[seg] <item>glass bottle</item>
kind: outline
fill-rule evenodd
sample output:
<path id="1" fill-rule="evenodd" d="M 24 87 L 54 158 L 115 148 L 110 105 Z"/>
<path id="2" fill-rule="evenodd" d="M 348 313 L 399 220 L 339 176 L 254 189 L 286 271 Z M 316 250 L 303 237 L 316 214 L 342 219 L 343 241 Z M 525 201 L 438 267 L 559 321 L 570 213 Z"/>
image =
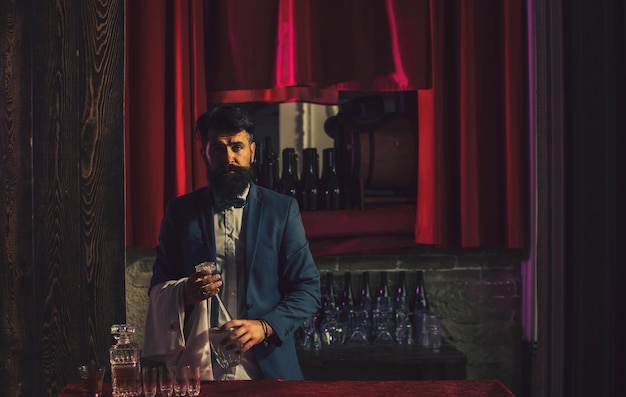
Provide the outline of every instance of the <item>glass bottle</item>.
<path id="1" fill-rule="evenodd" d="M 388 344 L 395 343 L 392 334 L 395 324 L 393 315 L 394 313 L 393 303 L 389 294 L 387 271 L 380 271 L 379 289 L 373 313 L 374 332 L 376 333 L 374 344 Z"/>
<path id="2" fill-rule="evenodd" d="M 353 331 L 349 341 L 352 344 L 362 344 L 369 343 L 372 337 L 372 325 L 371 321 L 372 309 L 372 299 L 370 287 L 370 275 L 367 271 L 362 273 L 362 277 L 360 295 L 360 300 L 354 312 L 354 318 L 353 323 L 355 328 Z"/>
<path id="3" fill-rule="evenodd" d="M 262 162 L 265 164 L 268 160 L 271 153 L 274 152 L 272 146 L 272 139 L 270 136 L 266 136 L 265 139 L 263 147 Z"/>
<path id="4" fill-rule="evenodd" d="M 111 326 L 111 333 L 117 341 L 110 349 L 110 359 L 112 382 L 112 393 L 113 397 L 123 397 L 140 396 L 142 392 L 140 378 L 140 373 L 139 352 L 138 345 L 132 341 L 132 336 L 135 332 L 135 326 L 128 324 L 115 324 Z"/>
<path id="5" fill-rule="evenodd" d="M 269 189 L 276 190 L 278 185 L 278 177 L 277 179 L 278 171 L 278 158 L 272 147 L 272 137 L 266 136 L 264 145 L 257 145 L 257 154 L 261 159 L 260 177 L 259 178 L 261 186 L 265 187 Z M 258 152 L 260 148 L 261 152 Z"/>
<path id="6" fill-rule="evenodd" d="M 325 346 L 332 346 L 344 344 L 344 330 L 337 320 L 338 315 L 333 282 L 333 272 L 326 272 L 326 280 L 325 293 L 323 297 L 322 312 L 322 323 L 320 327 L 320 332 L 322 340 L 322 344 Z"/>
<path id="7" fill-rule="evenodd" d="M 424 284 L 423 271 L 417 271 L 416 274 L 415 296 L 412 310 L 413 324 L 414 338 L 417 343 L 421 344 L 422 340 L 422 335 L 424 331 L 423 326 L 423 317 L 429 313 L 429 305 Z"/>
<path id="8" fill-rule="evenodd" d="M 297 155 L 294 148 L 284 148 L 282 152 L 282 171 L 279 191 L 282 193 L 297 199 L 298 192 L 297 159 Z"/>
<path id="9" fill-rule="evenodd" d="M 410 315 L 411 313 L 407 299 L 406 276 L 406 272 L 402 271 L 398 273 L 398 283 L 396 291 L 395 308 L 395 339 L 397 344 L 413 344 L 414 340 Z"/>
<path id="10" fill-rule="evenodd" d="M 337 174 L 335 150 L 334 148 L 327 148 L 323 150 L 323 164 L 322 175 L 320 183 L 320 204 L 319 208 L 322 210 L 336 210 L 341 208 L 341 189 L 338 176 Z"/>
<path id="11" fill-rule="evenodd" d="M 275 191 L 279 191 L 278 166 L 278 158 L 273 151 L 267 156 L 267 161 L 264 165 L 264 173 L 263 177 L 264 181 L 264 187 Z"/>
<path id="12" fill-rule="evenodd" d="M 253 178 L 253 182 L 261 186 L 265 186 L 264 181 L 263 169 L 264 165 L 264 145 L 257 141 L 256 146 L 254 160 L 251 166 L 251 169 Z"/>
<path id="13" fill-rule="evenodd" d="M 353 290 L 352 287 L 351 272 L 344 272 L 344 284 L 343 288 L 342 295 L 339 307 L 339 315 L 338 320 L 342 325 L 345 331 L 346 335 L 350 334 L 353 328 L 352 321 L 352 314 L 354 310 Z"/>
<path id="14" fill-rule="evenodd" d="M 307 148 L 303 150 L 303 166 L 299 189 L 300 207 L 302 211 L 314 211 L 318 209 L 319 192 L 318 191 L 319 180 L 318 165 L 318 156 L 316 148 Z"/>

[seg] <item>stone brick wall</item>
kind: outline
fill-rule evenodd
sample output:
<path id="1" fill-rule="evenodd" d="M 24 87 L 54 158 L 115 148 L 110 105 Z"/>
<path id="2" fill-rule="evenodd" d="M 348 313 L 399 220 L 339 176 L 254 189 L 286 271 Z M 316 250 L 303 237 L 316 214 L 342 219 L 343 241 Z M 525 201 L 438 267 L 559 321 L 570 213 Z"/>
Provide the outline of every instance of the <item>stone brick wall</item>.
<path id="1" fill-rule="evenodd" d="M 332 272 L 335 292 L 339 295 L 343 289 L 343 276 L 346 271 L 351 272 L 354 293 L 358 296 L 363 271 L 370 271 L 370 286 L 374 295 L 379 283 L 379 271 L 387 271 L 389 289 L 392 294 L 396 289 L 398 271 L 405 271 L 411 302 L 414 295 L 415 277 L 417 269 L 424 272 L 425 287 L 432 308 L 441 318 L 444 338 L 468 357 L 467 379 L 498 379 L 518 395 L 521 388 L 521 283 L 520 266 L 523 253 L 517 250 L 490 249 L 448 250 L 424 247 L 409 251 L 391 254 L 320 257 L 315 259 L 322 277 L 322 288 L 325 288 L 325 273 Z M 134 248 L 127 251 L 127 281 L 127 320 L 138 325 L 137 341 L 142 344 L 147 298 L 146 293 L 150 278 L 154 251 Z"/>

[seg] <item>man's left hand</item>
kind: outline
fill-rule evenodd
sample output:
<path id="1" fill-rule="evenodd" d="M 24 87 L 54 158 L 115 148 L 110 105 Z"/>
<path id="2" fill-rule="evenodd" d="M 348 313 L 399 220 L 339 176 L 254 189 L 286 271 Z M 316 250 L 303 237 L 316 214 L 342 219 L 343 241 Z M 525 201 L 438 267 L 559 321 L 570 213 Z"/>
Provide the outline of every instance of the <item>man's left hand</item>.
<path id="1" fill-rule="evenodd" d="M 227 345 L 227 349 L 234 349 L 239 350 L 242 354 L 250 350 L 253 346 L 262 342 L 265 340 L 265 330 L 260 320 L 232 320 L 224 324 L 221 329 L 237 328 L 221 343 Z M 268 324 L 268 336 L 272 334 L 273 331 Z"/>

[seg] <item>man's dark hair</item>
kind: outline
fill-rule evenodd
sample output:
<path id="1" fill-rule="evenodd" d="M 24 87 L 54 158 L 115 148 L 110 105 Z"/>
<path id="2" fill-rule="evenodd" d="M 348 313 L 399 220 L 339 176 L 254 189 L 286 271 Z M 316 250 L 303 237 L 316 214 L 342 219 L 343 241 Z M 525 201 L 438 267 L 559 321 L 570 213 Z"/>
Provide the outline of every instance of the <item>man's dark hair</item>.
<path id="1" fill-rule="evenodd" d="M 249 117 L 247 112 L 239 107 L 228 105 L 223 105 L 215 108 L 209 112 L 203 113 L 196 122 L 196 136 L 201 142 L 204 148 L 208 141 L 209 130 L 231 133 L 235 134 L 243 130 L 248 133 L 250 142 L 252 143 L 255 126 L 253 122 Z"/>

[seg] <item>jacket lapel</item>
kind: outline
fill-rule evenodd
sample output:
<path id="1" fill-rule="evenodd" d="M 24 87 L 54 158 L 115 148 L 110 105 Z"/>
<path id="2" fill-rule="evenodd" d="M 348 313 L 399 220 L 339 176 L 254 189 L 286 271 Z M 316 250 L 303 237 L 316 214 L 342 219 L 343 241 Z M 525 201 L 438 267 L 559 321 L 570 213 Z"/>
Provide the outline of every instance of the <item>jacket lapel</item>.
<path id="1" fill-rule="evenodd" d="M 202 236 L 209 251 L 209 256 L 211 261 L 216 262 L 216 250 L 213 219 L 214 217 L 212 201 L 213 200 L 210 187 L 206 187 L 200 192 L 198 205 L 199 209 L 198 213 Z"/>
<path id="2" fill-rule="evenodd" d="M 263 203 L 260 192 L 257 186 L 253 184 L 251 184 L 245 209 L 245 234 L 246 238 L 245 242 L 246 250 L 246 268 L 247 274 L 251 274 L 252 264 L 254 263 L 257 249 L 259 234 L 259 230 L 261 223 L 261 219 L 263 215 Z"/>

